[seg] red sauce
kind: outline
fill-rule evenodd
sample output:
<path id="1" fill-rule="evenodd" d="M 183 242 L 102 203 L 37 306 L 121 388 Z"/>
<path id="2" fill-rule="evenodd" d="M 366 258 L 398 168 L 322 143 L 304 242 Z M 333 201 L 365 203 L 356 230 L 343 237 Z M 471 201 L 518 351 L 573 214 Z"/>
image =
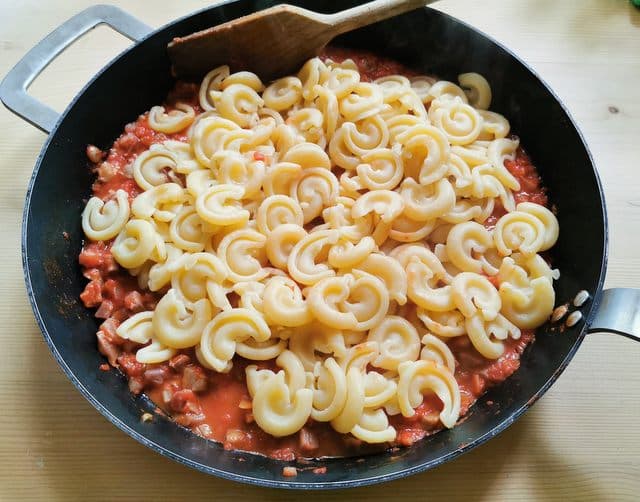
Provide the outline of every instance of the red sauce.
<path id="1" fill-rule="evenodd" d="M 309 421 L 300 433 L 282 438 L 274 438 L 260 429 L 253 420 L 250 400 L 245 381 L 245 368 L 249 363 L 273 368 L 273 362 L 255 363 L 236 357 L 231 371 L 227 374 L 212 372 L 199 365 L 192 350 L 182 351 L 167 362 L 150 366 L 137 362 L 134 354 L 140 345 L 122 339 L 114 331 L 120 323 L 135 313 L 154 308 L 160 295 L 140 289 L 135 278 L 117 266 L 110 252 L 111 242 L 87 242 L 78 258 L 89 282 L 80 297 L 87 307 L 97 307 L 96 317 L 105 319 L 97 333 L 99 350 L 107 357 L 111 365 L 118 367 L 128 376 L 131 392 L 144 392 L 177 422 L 208 438 L 222 443 L 225 448 L 257 452 L 283 460 L 292 460 L 298 457 L 346 456 L 378 451 L 393 446 L 407 446 L 443 428 L 438 417 L 443 404 L 433 395 L 427 395 L 413 417 L 394 416 L 389 418 L 398 433 L 395 445 L 368 445 L 351 436 L 337 433 L 328 424 Z M 467 337 L 453 338 L 448 343 L 456 360 L 455 376 L 461 391 L 461 418 L 488 388 L 503 381 L 519 368 L 521 353 L 534 338 L 533 331 L 524 330 L 519 340 L 507 339 L 503 356 L 496 360 L 485 359 L 474 348 Z M 95 166 L 97 179 L 93 186 L 93 193 L 104 200 L 111 198 L 117 189 L 124 189 L 132 199 L 140 192 L 128 169 L 135 157 L 152 145 L 170 139 L 187 142 L 186 130 L 169 135 L 152 131 L 146 113 L 127 126 L 107 154 L 106 161 Z M 350 57 L 358 64 L 363 80 L 368 81 L 390 74 L 399 73 L 409 76 L 417 74 L 398 63 L 369 53 L 336 48 L 326 49 L 322 56 L 338 62 Z M 506 161 L 505 166 L 519 181 L 521 188 L 514 195 L 516 202 L 528 201 L 548 205 L 547 197 L 536 170 L 527 154 L 519 147 L 514 161 Z M 169 112 L 177 101 L 188 102 L 199 114 L 198 87 L 194 84 L 179 82 L 168 97 L 165 107 Z M 492 227 L 505 210 L 499 204 L 485 225 Z"/>

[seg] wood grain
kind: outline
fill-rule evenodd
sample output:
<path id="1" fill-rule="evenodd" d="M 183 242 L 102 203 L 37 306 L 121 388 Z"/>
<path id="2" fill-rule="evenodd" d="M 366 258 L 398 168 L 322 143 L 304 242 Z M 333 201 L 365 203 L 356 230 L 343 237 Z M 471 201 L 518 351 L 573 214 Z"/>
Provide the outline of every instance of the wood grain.
<path id="1" fill-rule="evenodd" d="M 45 136 L 3 109 L 0 114 L 0 171 L 6 181 L 0 185 L 0 275 L 2 279 L 0 309 L 0 500 L 142 500 L 197 499 L 298 500 L 301 494 L 243 486 L 203 475 L 152 453 L 110 425 L 79 395 L 57 367 L 36 327 L 24 291 L 19 249 L 21 213 L 28 179 Z M 385 485 L 349 491 L 305 494 L 307 500 L 471 500 L 637 500 L 640 487 L 640 373 L 638 366 L 640 347 L 627 339 L 606 335 L 590 335 L 563 376 L 529 413 L 501 436 L 455 461 L 433 471 Z M 562 2 L 551 0 L 483 0 L 482 4 L 468 0 L 442 0 L 436 7 L 472 24 L 506 44 L 538 71 L 567 105 L 587 139 L 599 169 L 608 202 L 611 234 L 608 286 L 640 286 L 640 180 L 637 163 L 640 122 L 640 13 L 625 0 Z M 93 2 L 89 0 L 5 0 L 0 3 L 0 76 L 4 74 L 24 53 L 54 27 Z M 127 44 L 126 40 L 102 27 L 83 39 L 46 70 L 46 74 L 32 86 L 32 93 L 61 110 L 89 77 Z M 155 3 L 147 0 L 111 0 L 154 27 L 209 4 L 206 0 Z"/>

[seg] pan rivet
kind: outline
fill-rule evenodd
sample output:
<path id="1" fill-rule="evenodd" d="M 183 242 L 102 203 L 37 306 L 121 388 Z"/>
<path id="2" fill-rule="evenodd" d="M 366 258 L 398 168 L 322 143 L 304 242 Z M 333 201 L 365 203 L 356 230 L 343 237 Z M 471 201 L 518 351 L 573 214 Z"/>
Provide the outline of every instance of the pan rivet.
<path id="1" fill-rule="evenodd" d="M 565 322 L 566 326 L 568 327 L 572 327 L 578 323 L 582 318 L 582 313 L 579 311 L 573 311 L 567 318 Z"/>
<path id="2" fill-rule="evenodd" d="M 576 295 L 573 301 L 573 305 L 576 307 L 580 307 L 586 303 L 586 302 L 590 297 L 589 293 L 585 290 L 580 290 Z"/>

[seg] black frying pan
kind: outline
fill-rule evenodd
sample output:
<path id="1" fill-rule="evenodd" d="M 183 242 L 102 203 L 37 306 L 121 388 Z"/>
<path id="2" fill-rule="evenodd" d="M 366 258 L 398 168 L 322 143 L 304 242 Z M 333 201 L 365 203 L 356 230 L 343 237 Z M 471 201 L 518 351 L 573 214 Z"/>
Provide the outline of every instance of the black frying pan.
<path id="1" fill-rule="evenodd" d="M 546 325 L 538 330 L 536 341 L 523 354 L 521 367 L 513 376 L 480 399 L 463 422 L 452 430 L 443 431 L 399 452 L 305 464 L 296 478 L 282 478 L 283 462 L 247 453 L 228 451 L 159 416 L 151 423 L 140 422 L 141 413 L 154 409 L 146 397 L 132 397 L 125 378 L 116 371 L 104 372 L 97 369 L 104 360 L 97 350 L 95 335 L 97 324 L 92 311 L 83 307 L 77 298 L 86 283 L 76 262 L 83 238 L 80 223 L 83 199 L 90 195 L 92 176 L 86 167 L 85 146 L 90 143 L 106 149 L 130 121 L 164 99 L 173 83 L 165 47 L 173 37 L 182 36 L 278 3 L 269 1 L 240 0 L 197 12 L 155 31 L 113 6 L 93 6 L 66 22 L 31 50 L 6 77 L 0 86 L 0 97 L 8 108 L 50 135 L 36 163 L 27 194 L 23 224 L 22 251 L 26 285 L 36 319 L 56 360 L 77 388 L 107 419 L 152 450 L 202 471 L 238 481 L 285 488 L 334 488 L 363 485 L 390 480 L 429 469 L 456 457 L 500 433 L 526 411 L 560 375 L 589 331 L 612 331 L 638 339 L 640 294 L 637 290 L 602 290 L 607 258 L 607 222 L 602 190 L 589 151 L 568 113 L 549 88 L 528 67 L 507 50 L 474 29 L 446 15 L 426 8 L 347 34 L 335 42 L 340 45 L 371 50 L 393 58 L 413 68 L 451 80 L 462 72 L 477 71 L 489 78 L 494 94 L 492 109 L 505 115 L 539 168 L 552 200 L 557 204 L 561 231 L 553 262 L 563 273 L 555 286 L 559 303 L 571 300 L 580 289 L 587 289 L 592 299 L 582 308 L 583 320 L 563 333 Z M 105 23 L 137 42 L 94 77 L 60 116 L 26 94 L 26 87 L 65 46 L 99 23 Z M 291 1 L 317 11 L 330 12 L 334 1 Z M 328 465 L 327 474 L 317 475 L 307 468 Z M 344 9 L 359 2 L 339 2 Z"/>

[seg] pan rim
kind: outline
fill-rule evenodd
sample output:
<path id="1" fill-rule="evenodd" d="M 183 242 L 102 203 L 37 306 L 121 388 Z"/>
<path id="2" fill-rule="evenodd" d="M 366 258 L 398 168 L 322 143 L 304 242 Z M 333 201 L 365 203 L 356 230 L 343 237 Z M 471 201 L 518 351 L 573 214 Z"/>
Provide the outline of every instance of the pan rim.
<path id="1" fill-rule="evenodd" d="M 67 364 L 54 343 L 38 306 L 31 280 L 31 272 L 27 252 L 31 198 L 43 159 L 61 124 L 82 95 L 100 76 L 143 42 L 177 23 L 232 3 L 239 0 L 226 0 L 211 7 L 203 8 L 174 20 L 152 31 L 111 60 L 86 83 L 61 114 L 49 134 L 37 158 L 27 189 L 21 227 L 21 254 L 26 290 L 35 319 L 49 349 L 64 373 L 83 396 L 110 422 L 135 440 L 159 454 L 202 472 L 230 480 L 258 486 L 289 489 L 318 490 L 353 488 L 391 481 L 429 470 L 450 461 L 493 438 L 505 430 L 522 416 L 551 386 L 568 366 L 585 337 L 587 328 L 592 321 L 600 302 L 607 268 L 609 239 L 608 217 L 602 183 L 591 152 L 581 131 L 565 105 L 545 80 L 524 61 L 505 46 L 487 34 L 460 20 L 441 11 L 436 11 L 442 16 L 485 38 L 506 52 L 527 70 L 550 94 L 563 110 L 577 134 L 587 155 L 596 181 L 603 218 L 603 249 L 598 280 L 594 298 L 576 340 L 554 373 L 535 393 L 526 403 L 488 431 L 467 444 L 443 456 L 383 475 L 340 481 L 298 482 L 283 480 L 271 480 L 226 471 L 191 459 L 175 453 L 133 429 L 122 419 L 107 408 L 88 390 L 83 382 Z"/>

